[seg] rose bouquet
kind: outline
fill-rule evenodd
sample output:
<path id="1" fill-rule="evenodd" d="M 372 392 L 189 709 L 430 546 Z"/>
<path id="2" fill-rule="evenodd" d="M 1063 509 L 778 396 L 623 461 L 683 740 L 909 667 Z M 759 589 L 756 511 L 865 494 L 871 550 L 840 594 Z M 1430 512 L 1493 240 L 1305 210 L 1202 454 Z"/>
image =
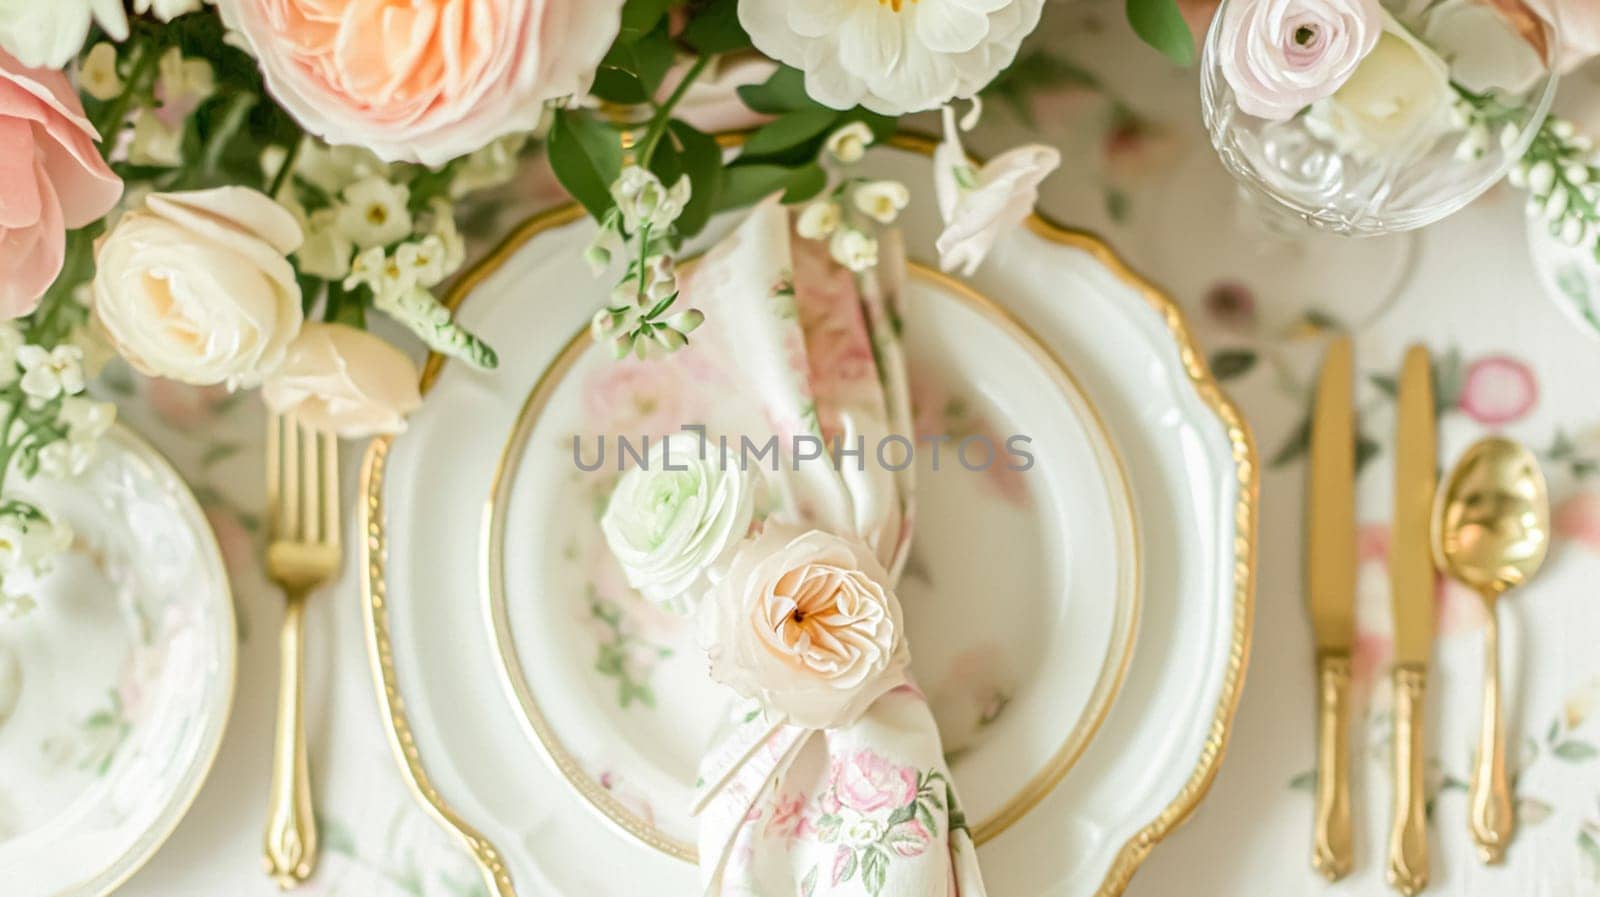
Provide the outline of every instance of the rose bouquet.
<path id="1" fill-rule="evenodd" d="M 365 329 L 377 316 L 390 319 L 432 349 L 492 369 L 496 350 L 454 321 L 433 291 L 465 262 L 464 222 L 541 150 L 560 183 L 600 224 L 590 257 L 598 269 L 621 267 L 593 329 L 622 353 L 674 350 L 701 321 L 698 310 L 679 308 L 672 254 L 716 213 L 780 193 L 786 202 L 812 202 L 806 232 L 858 271 L 876 261 L 876 234 L 908 201 L 902 185 L 864 182 L 840 172 L 907 114 L 973 98 L 1013 61 L 1044 0 L 420 0 L 410 3 L 345 0 L 0 0 L 0 318 L 0 548 L 0 573 L 13 609 L 30 575 L 70 536 L 43 511 L 6 491 L 6 476 L 81 470 L 113 411 L 82 396 L 97 367 L 114 352 L 142 374 L 231 389 L 260 387 L 268 406 L 349 438 L 398 430 L 420 401 L 408 355 Z M 953 228 L 939 247 L 950 265 L 975 266 L 998 228 L 1017 219 L 1055 156 L 1041 148 L 978 168 L 968 164 L 951 126 L 939 202 Z M 1179 62 L 1195 52 L 1176 0 L 1129 0 L 1132 26 Z M 762 121 L 731 154 L 710 132 Z"/>

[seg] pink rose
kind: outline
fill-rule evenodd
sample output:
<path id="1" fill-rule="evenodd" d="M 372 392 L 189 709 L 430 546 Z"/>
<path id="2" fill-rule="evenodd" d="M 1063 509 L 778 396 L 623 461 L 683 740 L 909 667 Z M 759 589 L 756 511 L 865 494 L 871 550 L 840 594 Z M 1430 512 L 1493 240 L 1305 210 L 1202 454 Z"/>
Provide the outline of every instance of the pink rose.
<path id="1" fill-rule="evenodd" d="M 1249 115 L 1276 121 L 1287 120 L 1312 103 L 1336 93 L 1376 44 L 1383 27 L 1382 10 L 1377 0 L 1235 0 L 1225 9 L 1217 51 L 1222 75 L 1235 92 L 1238 108 Z"/>
<path id="2" fill-rule="evenodd" d="M 349 325 L 312 322 L 306 324 L 289 348 L 283 364 L 263 384 L 262 399 L 275 413 L 294 413 L 305 425 L 346 438 L 359 438 L 404 430 L 406 416 L 421 405 L 416 367 L 402 352 L 382 338 Z"/>
<path id="3" fill-rule="evenodd" d="M 416 0 L 398 4 L 385 0 L 218 0 L 224 22 L 239 32 L 259 60 L 269 91 L 304 127 L 331 143 L 366 147 L 387 161 L 413 161 L 435 166 L 477 149 L 504 134 L 535 129 L 547 100 L 587 92 L 599 62 L 619 30 L 622 0 Z"/>
<path id="4" fill-rule="evenodd" d="M 0 319 L 11 319 L 30 313 L 61 270 L 64 259 L 66 229 L 86 226 L 111 210 L 122 194 L 122 182 L 108 167 L 95 146 L 97 136 L 66 76 L 59 72 L 28 68 L 0 49 Z"/>
<path id="5" fill-rule="evenodd" d="M 709 597 L 704 636 L 712 677 L 803 727 L 826 730 L 851 724 L 884 693 L 905 682 L 909 653 L 904 638 L 901 605 L 888 586 L 889 576 L 866 545 L 816 530 L 802 533 L 773 527 L 740 547 Z"/>
<path id="6" fill-rule="evenodd" d="M 1519 420 L 1532 410 L 1538 400 L 1538 386 L 1531 369 L 1524 363 L 1508 356 L 1498 355 L 1476 359 L 1468 365 L 1458 402 L 1460 409 L 1474 420 L 1487 426 L 1499 426 Z"/>
<path id="7" fill-rule="evenodd" d="M 891 761 L 869 749 L 863 748 L 837 761 L 833 771 L 833 790 L 842 805 L 865 815 L 884 809 L 895 810 L 910 804 L 915 799 L 917 788 L 916 772 L 912 768 L 895 766 Z"/>

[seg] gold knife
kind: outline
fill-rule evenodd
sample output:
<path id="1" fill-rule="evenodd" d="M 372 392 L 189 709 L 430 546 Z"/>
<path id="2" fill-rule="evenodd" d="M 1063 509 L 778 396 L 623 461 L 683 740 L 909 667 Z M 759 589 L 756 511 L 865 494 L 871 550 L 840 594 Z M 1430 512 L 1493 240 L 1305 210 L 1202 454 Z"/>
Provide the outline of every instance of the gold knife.
<path id="1" fill-rule="evenodd" d="M 1394 701 L 1394 811 L 1389 844 L 1388 882 L 1397 890 L 1408 897 L 1426 888 L 1429 876 L 1423 773 L 1423 725 L 1426 679 L 1434 632 L 1435 571 L 1430 546 L 1430 518 L 1437 477 L 1434 397 L 1428 351 L 1422 346 L 1412 346 L 1406 354 L 1399 383 L 1393 526 L 1389 564 L 1394 630 L 1394 664 L 1392 678 Z"/>
<path id="2" fill-rule="evenodd" d="M 1311 429 L 1307 523 L 1307 597 L 1317 651 L 1319 705 L 1316 790 L 1312 866 L 1328 880 L 1337 880 L 1350 871 L 1352 860 L 1347 738 L 1356 566 L 1354 488 L 1355 452 L 1352 342 L 1346 335 L 1333 340 L 1322 362 Z"/>

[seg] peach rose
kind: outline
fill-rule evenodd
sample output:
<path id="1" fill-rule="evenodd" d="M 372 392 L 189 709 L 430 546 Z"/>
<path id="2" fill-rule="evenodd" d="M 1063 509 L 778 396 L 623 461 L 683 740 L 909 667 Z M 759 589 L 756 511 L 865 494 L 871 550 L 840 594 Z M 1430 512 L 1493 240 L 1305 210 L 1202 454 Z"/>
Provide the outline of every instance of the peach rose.
<path id="1" fill-rule="evenodd" d="M 122 182 L 109 168 L 95 147 L 96 134 L 67 78 L 59 72 L 27 68 L 6 52 L 0 50 L 0 319 L 11 319 L 30 313 L 62 269 L 66 229 L 86 226 L 111 210 L 122 194 Z"/>
<path id="2" fill-rule="evenodd" d="M 904 640 L 901 606 L 888 584 L 888 575 L 866 545 L 822 532 L 773 529 L 741 546 L 711 596 L 705 635 L 712 676 L 744 696 L 754 698 L 792 723 L 811 728 L 833 728 L 851 724 L 880 696 L 905 682 L 910 653 Z"/>
<path id="3" fill-rule="evenodd" d="M 300 289 L 286 255 L 301 243 L 301 230 L 290 212 L 258 191 L 230 186 L 196 191 L 150 194 L 139 206 L 126 212 L 98 247 L 92 292 L 94 312 L 115 348 L 140 372 L 198 385 L 225 384 L 230 388 L 255 386 L 282 361 L 303 320 Z"/>
<path id="4" fill-rule="evenodd" d="M 350 438 L 361 438 L 381 433 L 394 433 L 405 429 L 405 416 L 421 405 L 416 367 L 403 353 L 382 338 L 348 325 L 315 322 L 306 324 L 289 350 L 285 363 L 262 385 L 263 401 L 277 413 L 294 413 L 308 426 Z"/>
<path id="5" fill-rule="evenodd" d="M 330 143 L 367 147 L 387 161 L 413 161 L 435 166 L 477 149 L 504 134 L 535 129 L 547 100 L 587 91 L 599 63 L 619 30 L 622 0 L 413 0 L 404 4 L 382 0 L 218 0 L 224 22 L 240 33 L 258 58 L 270 93 L 306 128 Z"/>

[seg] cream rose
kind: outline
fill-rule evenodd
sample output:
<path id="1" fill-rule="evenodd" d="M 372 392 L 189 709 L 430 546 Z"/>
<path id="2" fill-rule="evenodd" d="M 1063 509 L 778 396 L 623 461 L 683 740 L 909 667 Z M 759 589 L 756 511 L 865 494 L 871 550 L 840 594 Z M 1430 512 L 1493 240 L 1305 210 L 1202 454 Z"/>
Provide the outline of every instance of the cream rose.
<path id="1" fill-rule="evenodd" d="M 853 722 L 882 695 L 905 682 L 910 655 L 904 638 L 901 607 L 888 582 L 888 575 L 867 545 L 819 531 L 804 532 L 776 529 L 743 544 L 733 558 L 727 573 L 714 589 L 706 619 L 705 637 L 712 677 L 801 726 L 833 729 Z"/>
<path id="2" fill-rule="evenodd" d="M 1445 61 L 1390 15 L 1384 14 L 1384 33 L 1357 70 L 1335 94 L 1314 104 L 1305 122 L 1309 130 L 1351 154 L 1363 158 L 1385 157 L 1403 162 L 1425 150 L 1439 135 L 1450 128 L 1450 112 L 1456 97 Z"/>
<path id="3" fill-rule="evenodd" d="M 546 101 L 587 91 L 600 61 L 619 31 L 622 0 L 423 0 L 382 4 L 361 0 L 217 0 L 223 21 L 242 36 L 260 63 L 269 92 L 307 129 L 331 143 L 366 147 L 387 161 L 412 161 L 434 166 L 476 150 L 503 134 L 533 130 L 541 119 Z"/>
<path id="4" fill-rule="evenodd" d="M 1219 24 L 1218 63 L 1224 77 L 1234 91 L 1239 109 L 1250 115 L 1271 120 L 1287 120 L 1312 103 L 1334 93 L 1350 77 L 1378 40 L 1383 12 L 1377 0 L 1236 0 L 1228 5 Z"/>
<path id="5" fill-rule="evenodd" d="M 739 467 L 731 455 L 721 455 L 690 433 L 671 434 L 652 446 L 643 465 L 627 472 L 614 488 L 601 522 L 602 531 L 630 586 L 652 601 L 680 610 L 688 610 L 710 586 L 732 554 L 735 545 L 748 534 L 754 515 L 754 478 Z"/>
<path id="6" fill-rule="evenodd" d="M 398 349 L 378 336 L 348 325 L 312 322 L 305 324 L 296 340 L 290 345 L 284 363 L 263 383 L 262 396 L 267 406 L 277 413 L 292 413 L 310 427 L 350 439 L 403 431 L 406 416 L 421 405 L 416 366 Z"/>
<path id="7" fill-rule="evenodd" d="M 302 326 L 301 293 L 286 255 L 300 245 L 301 232 L 291 213 L 264 195 L 248 188 L 230 186 L 191 192 L 149 194 L 139 206 L 126 212 L 98 248 L 92 292 L 94 312 L 114 346 L 139 371 L 198 385 L 225 384 L 231 388 L 254 386 L 282 362 L 287 348 Z"/>

